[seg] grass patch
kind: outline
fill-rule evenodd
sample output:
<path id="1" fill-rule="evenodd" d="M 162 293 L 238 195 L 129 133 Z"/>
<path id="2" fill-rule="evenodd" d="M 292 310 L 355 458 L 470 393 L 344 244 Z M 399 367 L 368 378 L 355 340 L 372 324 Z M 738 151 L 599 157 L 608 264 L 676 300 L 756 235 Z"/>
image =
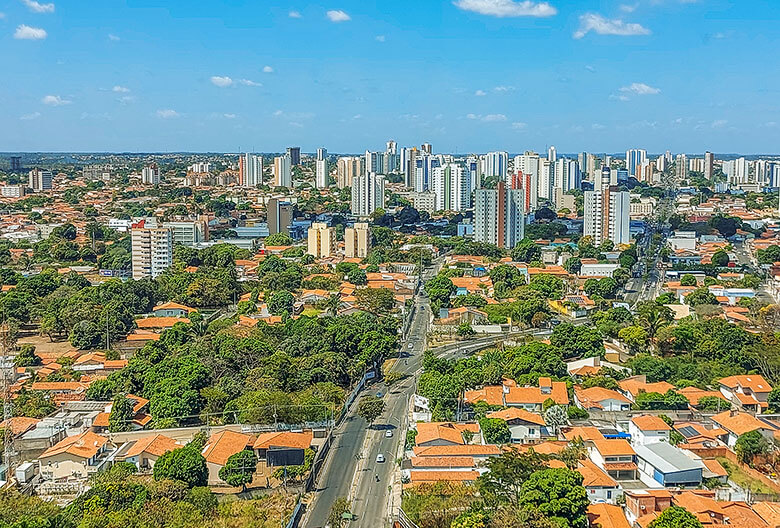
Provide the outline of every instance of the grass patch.
<path id="1" fill-rule="evenodd" d="M 324 311 L 314 308 L 308 308 L 303 310 L 302 315 L 308 316 L 310 317 L 314 317 L 318 315 Z"/>
<path id="2" fill-rule="evenodd" d="M 743 470 L 735 463 L 724 457 L 717 457 L 716 459 L 728 473 L 728 478 L 737 485 L 742 488 L 756 493 L 765 494 L 776 494 L 775 490 L 766 485 L 761 481 L 752 477 Z"/>

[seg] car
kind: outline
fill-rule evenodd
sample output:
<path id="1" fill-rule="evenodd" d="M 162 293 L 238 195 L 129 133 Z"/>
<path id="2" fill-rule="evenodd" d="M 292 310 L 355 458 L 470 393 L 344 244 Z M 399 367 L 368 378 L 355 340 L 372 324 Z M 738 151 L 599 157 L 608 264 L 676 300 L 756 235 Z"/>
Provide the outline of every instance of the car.
<path id="1" fill-rule="evenodd" d="M 383 463 L 385 462 L 385 458 L 383 454 L 378 454 L 376 458 L 376 463 Z"/>
<path id="2" fill-rule="evenodd" d="M 409 349 L 413 349 L 414 348 L 414 344 L 413 343 L 409 343 L 408 346 Z"/>
<path id="3" fill-rule="evenodd" d="M 378 398 L 382 398 L 383 397 L 383 393 L 380 391 L 376 393 L 376 397 Z"/>
<path id="4" fill-rule="evenodd" d="M 388 430 L 385 431 L 385 437 L 389 438 L 393 436 L 393 431 L 388 429 Z"/>

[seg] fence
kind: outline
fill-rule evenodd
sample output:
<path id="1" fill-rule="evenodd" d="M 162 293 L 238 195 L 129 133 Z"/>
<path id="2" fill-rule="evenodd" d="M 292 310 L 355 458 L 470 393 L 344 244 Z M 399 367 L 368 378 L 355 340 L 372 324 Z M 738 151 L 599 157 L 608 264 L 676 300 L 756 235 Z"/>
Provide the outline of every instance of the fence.
<path id="1" fill-rule="evenodd" d="M 749 466 L 738 461 L 735 452 L 725 447 L 715 447 L 713 448 L 689 448 L 689 450 L 704 459 L 710 459 L 720 457 L 725 458 L 734 465 L 738 466 L 740 470 L 747 474 L 749 477 L 759 481 L 777 493 L 777 495 L 766 495 L 773 498 L 768 500 L 776 501 L 780 492 L 780 483 L 771 479 L 763 473 L 754 469 Z M 761 494 L 751 493 L 750 494 L 752 500 L 759 500 L 756 498 L 763 495 Z"/>
<path id="2" fill-rule="evenodd" d="M 300 496 L 289 521 L 286 526 L 286 528 L 296 528 L 302 516 L 303 509 L 304 507 Z"/>
<path id="3" fill-rule="evenodd" d="M 419 528 L 414 522 L 410 520 L 403 510 L 400 506 L 398 509 L 398 522 L 402 528 Z"/>

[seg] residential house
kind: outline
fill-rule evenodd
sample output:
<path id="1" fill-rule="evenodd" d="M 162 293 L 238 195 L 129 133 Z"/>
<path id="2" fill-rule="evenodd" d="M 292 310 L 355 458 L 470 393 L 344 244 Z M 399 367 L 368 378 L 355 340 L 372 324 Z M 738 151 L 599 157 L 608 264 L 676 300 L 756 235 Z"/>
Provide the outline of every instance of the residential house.
<path id="1" fill-rule="evenodd" d="M 669 438 L 672 428 L 663 420 L 657 416 L 651 415 L 640 415 L 632 417 L 628 426 L 628 431 L 631 436 L 632 444 L 637 445 L 646 445 L 658 442 L 669 442 Z"/>
<path id="2" fill-rule="evenodd" d="M 592 502 L 606 502 L 614 505 L 618 499 L 622 494 L 622 490 L 616 481 L 603 470 L 589 459 L 585 459 L 580 461 L 576 470 L 583 476 L 583 485 L 587 492 L 588 499 Z"/>
<path id="3" fill-rule="evenodd" d="M 417 434 L 415 440 L 418 447 L 463 445 L 469 443 L 464 440 L 464 435 L 479 438 L 480 430 L 479 425 L 475 423 L 461 423 L 439 422 L 426 423 L 422 422 L 416 424 Z"/>
<path id="4" fill-rule="evenodd" d="M 629 443 L 623 439 L 596 439 L 587 442 L 590 459 L 597 465 L 606 471 L 610 477 L 616 480 L 636 480 L 637 474 L 636 453 Z"/>
<path id="5" fill-rule="evenodd" d="M 151 422 L 152 418 L 148 412 L 149 400 L 132 394 L 128 394 L 127 398 L 133 401 L 133 416 L 130 425 L 130 430 L 137 430 L 145 428 Z M 98 414 L 94 419 L 92 423 L 92 431 L 100 433 L 107 431 L 109 427 L 109 420 L 113 405 L 113 402 L 106 404 L 104 411 Z"/>
<path id="6" fill-rule="evenodd" d="M 640 392 L 664 394 L 670 390 L 674 390 L 676 388 L 668 382 L 660 382 L 648 383 L 646 380 L 646 376 L 640 375 L 627 378 L 618 382 L 621 392 L 633 402 Z"/>
<path id="7" fill-rule="evenodd" d="M 625 515 L 622 507 L 613 504 L 603 503 L 591 503 L 587 509 L 587 514 L 590 526 L 605 528 L 631 528 Z"/>
<path id="8" fill-rule="evenodd" d="M 313 436 L 312 430 L 300 432 L 288 432 L 290 431 L 262 433 L 258 436 L 253 445 L 255 451 L 258 459 L 262 460 L 266 459 L 268 449 L 281 448 L 308 449 L 311 447 Z"/>
<path id="9" fill-rule="evenodd" d="M 155 434 L 130 441 L 122 447 L 116 456 L 117 460 L 131 463 L 135 465 L 139 471 L 148 471 L 152 470 L 157 459 L 164 454 L 181 446 L 173 439 L 167 436 L 160 434 Z"/>
<path id="10" fill-rule="evenodd" d="M 152 310 L 152 315 L 155 317 L 171 317 L 182 318 L 186 317 L 190 314 L 197 311 L 197 309 L 189 307 L 188 306 L 173 302 L 167 302 L 155 306 Z"/>
<path id="11" fill-rule="evenodd" d="M 512 407 L 521 407 L 531 411 L 540 412 L 545 401 L 551 400 L 557 405 L 568 406 L 569 402 L 568 390 L 565 382 L 554 382 L 548 377 L 541 377 L 539 380 L 539 387 L 526 386 L 522 387 L 504 385 L 504 395 L 503 393 L 504 405 Z"/>
<path id="12" fill-rule="evenodd" d="M 208 485 L 224 485 L 224 483 L 219 477 L 219 470 L 226 464 L 228 459 L 233 455 L 247 449 L 252 449 L 252 437 L 248 435 L 227 430 L 224 430 L 212 435 L 202 450 L 202 454 L 206 460 L 208 471 Z"/>
<path id="13" fill-rule="evenodd" d="M 733 403 L 743 410 L 756 413 L 759 413 L 768 408 L 767 398 L 773 387 L 760 375 L 753 374 L 749 375 L 738 375 L 726 377 L 719 380 L 720 391 L 727 400 Z"/>
<path id="14" fill-rule="evenodd" d="M 42 453 L 38 458 L 40 473 L 44 480 L 55 481 L 65 481 L 71 479 L 83 480 L 108 467 L 113 454 L 115 450 L 106 437 L 94 433 L 89 430 L 81 434 L 65 438 Z"/>
<path id="15" fill-rule="evenodd" d="M 609 412 L 626 411 L 630 410 L 631 405 L 631 401 L 618 391 L 596 386 L 588 388 L 583 388 L 579 386 L 574 386 L 574 401 L 577 406 L 588 411 L 605 411 Z"/>
<path id="16" fill-rule="evenodd" d="M 727 433 L 719 438 L 733 449 L 739 436 L 748 432 L 756 430 L 760 432 L 767 440 L 772 440 L 776 431 L 780 429 L 777 425 L 762 418 L 747 413 L 731 410 L 717 414 L 712 417 L 712 421 Z"/>
<path id="17" fill-rule="evenodd" d="M 506 422 L 510 430 L 512 443 L 535 443 L 555 436 L 547 428 L 544 418 L 539 414 L 530 412 L 522 408 L 512 407 L 503 410 L 487 413 L 486 418 L 497 418 Z"/>

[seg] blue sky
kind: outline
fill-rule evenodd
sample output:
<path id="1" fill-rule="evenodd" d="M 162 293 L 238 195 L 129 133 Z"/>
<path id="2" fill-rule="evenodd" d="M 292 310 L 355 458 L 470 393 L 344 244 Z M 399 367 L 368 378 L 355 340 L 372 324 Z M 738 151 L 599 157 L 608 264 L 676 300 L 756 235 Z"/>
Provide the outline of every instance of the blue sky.
<path id="1" fill-rule="evenodd" d="M 502 148 L 514 152 L 555 144 L 560 152 L 615 152 L 638 146 L 657 151 L 770 153 L 779 151 L 780 119 L 778 54 L 780 49 L 778 0 L 551 0 L 547 2 L 502 0 L 334 0 L 322 3 L 257 0 L 164 1 L 139 0 L 0 0 L 0 50 L 3 72 L 0 91 L 0 150 L 105 151 L 279 151 L 289 145 L 301 145 L 306 152 L 323 145 L 333 153 L 383 148 L 387 138 L 405 146 L 430 141 L 437 152 L 478 152 Z"/>

